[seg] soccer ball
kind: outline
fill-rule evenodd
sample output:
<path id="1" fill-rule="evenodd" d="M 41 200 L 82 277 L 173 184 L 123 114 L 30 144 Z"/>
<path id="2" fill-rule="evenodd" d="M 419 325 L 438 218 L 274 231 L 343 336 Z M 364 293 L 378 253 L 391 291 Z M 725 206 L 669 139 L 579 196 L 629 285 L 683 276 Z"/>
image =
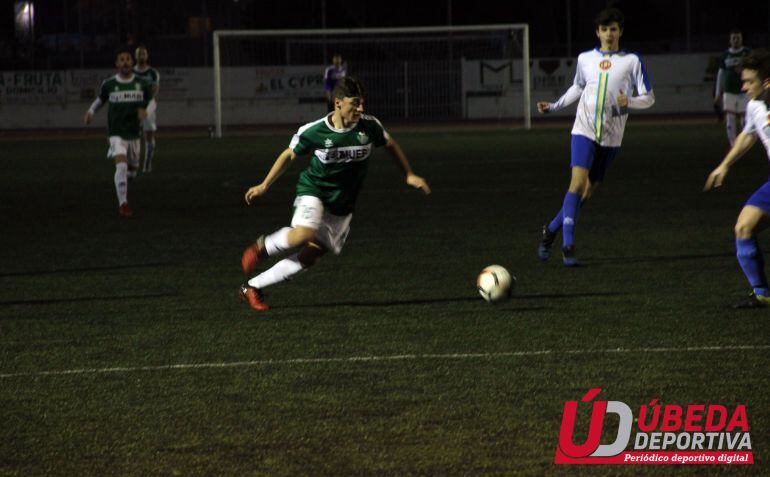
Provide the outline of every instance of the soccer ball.
<path id="1" fill-rule="evenodd" d="M 482 270 L 477 279 L 477 287 L 482 297 L 489 302 L 498 302 L 511 297 L 514 288 L 516 280 L 504 267 L 497 265 L 490 265 Z"/>

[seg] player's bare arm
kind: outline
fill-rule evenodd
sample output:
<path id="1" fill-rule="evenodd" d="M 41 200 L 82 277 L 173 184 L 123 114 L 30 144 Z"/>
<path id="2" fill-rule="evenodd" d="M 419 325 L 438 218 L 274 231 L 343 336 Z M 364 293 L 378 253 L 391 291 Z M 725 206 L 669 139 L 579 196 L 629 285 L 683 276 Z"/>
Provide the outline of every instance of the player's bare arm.
<path id="1" fill-rule="evenodd" d="M 406 156 L 398 143 L 392 138 L 390 138 L 385 146 L 388 151 L 394 159 L 396 163 L 400 166 L 405 175 L 407 184 L 422 191 L 426 194 L 430 194 L 431 190 L 427 182 L 421 177 L 414 174 Z"/>
<path id="2" fill-rule="evenodd" d="M 280 154 L 268 173 L 263 182 L 248 189 L 245 195 L 245 202 L 250 205 L 254 198 L 264 195 L 272 184 L 287 170 L 291 163 L 297 156 L 291 148 L 287 148 Z"/>
<path id="3" fill-rule="evenodd" d="M 756 134 L 751 134 L 741 133 L 736 139 L 735 143 L 723 160 L 709 175 L 703 189 L 705 191 L 720 187 L 729 171 L 729 168 L 736 162 L 753 146 L 757 139 Z"/>
<path id="4" fill-rule="evenodd" d="M 549 112 L 550 110 L 550 103 L 548 102 L 544 102 L 540 101 L 542 102 L 537 102 L 537 109 L 539 113 L 544 114 Z"/>

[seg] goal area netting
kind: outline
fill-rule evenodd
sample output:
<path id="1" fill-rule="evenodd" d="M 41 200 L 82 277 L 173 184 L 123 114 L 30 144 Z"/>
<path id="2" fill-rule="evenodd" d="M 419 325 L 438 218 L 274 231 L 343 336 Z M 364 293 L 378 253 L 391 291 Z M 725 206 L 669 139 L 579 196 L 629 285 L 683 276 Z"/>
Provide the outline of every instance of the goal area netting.
<path id="1" fill-rule="evenodd" d="M 215 130 L 217 138 L 238 127 L 271 124 L 297 124 L 317 119 L 327 112 L 323 73 L 335 54 L 340 54 L 349 74 L 362 80 L 367 90 L 366 111 L 384 120 L 409 121 L 508 120 L 530 129 L 530 73 L 528 24 L 503 24 L 474 26 L 305 30 L 218 30 L 213 33 Z"/>

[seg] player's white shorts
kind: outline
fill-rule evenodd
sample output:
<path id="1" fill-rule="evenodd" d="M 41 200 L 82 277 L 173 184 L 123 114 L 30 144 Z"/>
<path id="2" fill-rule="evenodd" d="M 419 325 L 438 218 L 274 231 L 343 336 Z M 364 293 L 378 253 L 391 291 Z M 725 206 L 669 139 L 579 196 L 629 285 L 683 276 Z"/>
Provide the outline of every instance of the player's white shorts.
<path id="1" fill-rule="evenodd" d="M 152 112 L 152 113 L 147 115 L 147 117 L 143 120 L 142 125 L 144 131 L 149 131 L 153 132 L 157 130 L 156 119 L 157 110 Z"/>
<path id="2" fill-rule="evenodd" d="M 745 94 L 741 94 L 723 93 L 723 111 L 726 113 L 741 114 L 741 115 L 745 113 L 747 102 L 748 104 L 748 98 Z"/>
<path id="3" fill-rule="evenodd" d="M 322 245 L 335 254 L 339 255 L 344 245 L 348 235 L 350 223 L 352 219 L 352 213 L 345 216 L 339 216 L 331 214 L 325 211 L 322 201 L 319 198 L 311 196 L 298 196 L 295 200 L 294 205 L 295 209 L 291 224 L 292 227 L 299 226 L 311 228 L 316 230 L 316 238 Z"/>
<path id="4" fill-rule="evenodd" d="M 111 159 L 119 155 L 126 155 L 129 163 L 133 163 L 138 162 L 140 147 L 140 139 L 132 139 L 130 140 L 124 139 L 119 136 L 110 136 L 109 139 L 110 147 L 108 151 L 107 157 Z"/>

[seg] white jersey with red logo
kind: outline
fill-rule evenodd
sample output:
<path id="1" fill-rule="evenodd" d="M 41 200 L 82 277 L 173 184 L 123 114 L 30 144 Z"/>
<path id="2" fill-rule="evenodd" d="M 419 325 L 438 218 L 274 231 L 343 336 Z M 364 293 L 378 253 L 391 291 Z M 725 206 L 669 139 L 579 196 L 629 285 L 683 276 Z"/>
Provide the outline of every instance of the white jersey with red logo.
<path id="1" fill-rule="evenodd" d="M 746 110 L 745 123 L 743 133 L 756 135 L 760 139 L 764 146 L 769 159 L 770 159 L 770 113 L 766 104 L 763 100 L 749 100 Z"/>
<path id="2" fill-rule="evenodd" d="M 629 109 L 647 109 L 654 103 L 654 97 L 648 75 L 639 56 L 622 50 L 605 52 L 594 49 L 580 54 L 578 58 L 577 69 L 573 85 L 557 102 L 550 104 L 550 110 L 554 111 L 564 108 L 579 98 L 576 117 L 572 133 L 584 136 L 605 147 L 620 147 Z M 617 98 L 621 90 L 628 98 L 628 108 L 623 108 L 618 105 Z"/>

